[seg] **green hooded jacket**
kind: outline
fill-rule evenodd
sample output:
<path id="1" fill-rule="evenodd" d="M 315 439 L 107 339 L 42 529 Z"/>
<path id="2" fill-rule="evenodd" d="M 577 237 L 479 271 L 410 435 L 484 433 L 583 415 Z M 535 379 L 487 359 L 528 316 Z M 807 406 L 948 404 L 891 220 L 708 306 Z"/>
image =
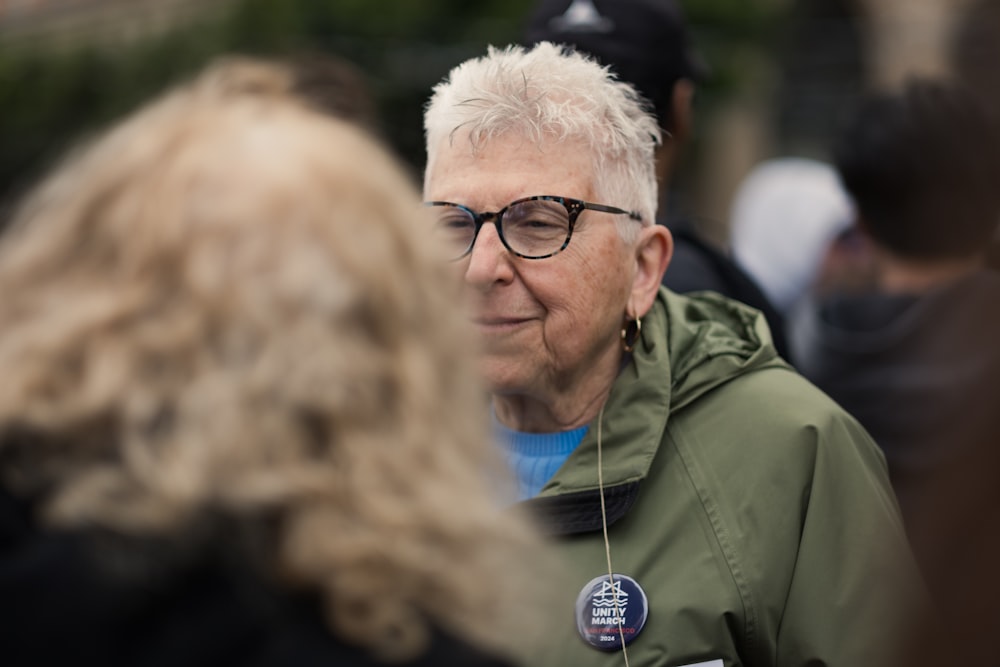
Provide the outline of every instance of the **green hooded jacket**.
<path id="1" fill-rule="evenodd" d="M 538 495 L 524 504 L 556 538 L 557 555 L 566 561 L 572 584 L 560 604 L 566 615 L 554 618 L 540 650 L 527 657 L 528 665 L 577 667 L 625 665 L 621 650 L 603 651 L 584 643 L 577 629 L 576 595 L 589 581 L 609 571 L 603 535 L 598 463 L 601 456 L 608 540 L 613 571 L 634 578 L 649 600 L 647 622 L 626 647 L 631 667 L 701 665 L 865 667 L 886 664 L 909 612 L 925 598 L 909 551 L 881 452 L 857 422 L 776 355 L 762 317 L 755 311 L 717 295 L 681 296 L 663 289 L 642 323 L 641 340 L 615 383 L 600 420 L 592 421 L 584 440 Z"/>

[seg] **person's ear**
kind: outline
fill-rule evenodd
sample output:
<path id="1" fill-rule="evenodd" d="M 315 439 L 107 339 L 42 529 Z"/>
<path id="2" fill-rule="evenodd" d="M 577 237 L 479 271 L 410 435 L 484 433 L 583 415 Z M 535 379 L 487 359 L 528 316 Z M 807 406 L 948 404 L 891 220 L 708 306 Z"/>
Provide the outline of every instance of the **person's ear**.
<path id="1" fill-rule="evenodd" d="M 663 277 L 673 253 L 673 237 L 665 225 L 654 224 L 642 229 L 639 240 L 635 247 L 636 269 L 629 300 L 629 315 L 633 317 L 642 317 L 651 308 L 659 289 Z"/>

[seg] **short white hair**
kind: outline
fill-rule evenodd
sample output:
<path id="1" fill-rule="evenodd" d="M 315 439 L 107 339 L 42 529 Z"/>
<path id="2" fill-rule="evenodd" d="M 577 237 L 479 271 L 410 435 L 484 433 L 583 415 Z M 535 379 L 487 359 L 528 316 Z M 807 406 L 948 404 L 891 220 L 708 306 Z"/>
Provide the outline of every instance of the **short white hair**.
<path id="1" fill-rule="evenodd" d="M 658 194 L 653 154 L 661 142 L 661 133 L 656 119 L 634 88 L 586 55 L 542 41 L 529 50 L 521 46 L 489 47 L 486 55 L 457 65 L 435 88 L 424 113 L 427 159 L 426 175 L 431 171 L 444 140 L 452 141 L 459 130 L 468 131 L 473 151 L 499 136 L 514 132 L 539 144 L 547 140 L 580 140 L 593 151 L 590 156 L 580 156 L 593 162 L 594 191 L 603 203 L 637 211 L 646 225 L 654 224 Z M 634 223 L 618 225 L 626 239 L 635 237 L 627 232 L 636 228 Z"/>

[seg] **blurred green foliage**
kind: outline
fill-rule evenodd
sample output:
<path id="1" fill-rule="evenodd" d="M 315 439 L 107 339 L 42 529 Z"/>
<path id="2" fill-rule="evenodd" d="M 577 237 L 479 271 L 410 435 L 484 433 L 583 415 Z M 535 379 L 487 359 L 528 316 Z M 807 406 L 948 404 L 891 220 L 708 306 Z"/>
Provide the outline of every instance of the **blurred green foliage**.
<path id="1" fill-rule="evenodd" d="M 188 76 L 221 53 L 282 56 L 303 52 L 331 53 L 355 63 L 364 73 L 377 106 L 382 134 L 417 172 L 423 161 L 421 110 L 432 86 L 455 64 L 482 52 L 486 43 L 502 44 L 517 40 L 534 0 L 255 0 L 237 0 L 222 12 L 154 37 L 112 46 L 100 39 L 80 40 L 76 47 L 46 47 L 29 44 L 0 45 L 0 202 L 10 202 L 71 144 L 103 127 L 174 82 Z M 728 55 L 745 46 L 766 44 L 775 13 L 747 0 L 685 0 L 684 4 L 702 54 L 714 73 L 707 86 L 711 96 L 723 94 L 739 80 L 739 58 Z"/>
<path id="2" fill-rule="evenodd" d="M 170 85 L 190 75 L 219 55 L 231 53 L 280 57 L 303 52 L 333 53 L 356 64 L 364 74 L 377 104 L 382 134 L 416 170 L 422 163 L 422 107 L 432 87 L 455 64 L 482 51 L 484 44 L 516 41 L 533 0 L 420 0 L 240 0 L 221 13 L 140 41 L 110 45 L 100 38 L 80 38 L 75 46 L 22 43 L 0 44 L 0 205 L 9 204 L 70 146 L 104 127 Z"/>

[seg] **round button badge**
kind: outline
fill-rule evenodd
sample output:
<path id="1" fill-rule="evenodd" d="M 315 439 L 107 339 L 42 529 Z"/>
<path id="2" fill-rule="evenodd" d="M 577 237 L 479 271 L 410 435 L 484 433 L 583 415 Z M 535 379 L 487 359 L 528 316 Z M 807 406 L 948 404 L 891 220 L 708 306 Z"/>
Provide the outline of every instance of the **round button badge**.
<path id="1" fill-rule="evenodd" d="M 628 576 L 615 573 L 594 578 L 583 587 L 576 601 L 576 618 L 578 631 L 582 639 L 593 647 L 603 650 L 616 650 L 621 648 L 623 636 L 625 645 L 630 644 L 642 630 L 646 622 L 648 613 L 648 600 L 643 590 L 635 580 Z"/>

